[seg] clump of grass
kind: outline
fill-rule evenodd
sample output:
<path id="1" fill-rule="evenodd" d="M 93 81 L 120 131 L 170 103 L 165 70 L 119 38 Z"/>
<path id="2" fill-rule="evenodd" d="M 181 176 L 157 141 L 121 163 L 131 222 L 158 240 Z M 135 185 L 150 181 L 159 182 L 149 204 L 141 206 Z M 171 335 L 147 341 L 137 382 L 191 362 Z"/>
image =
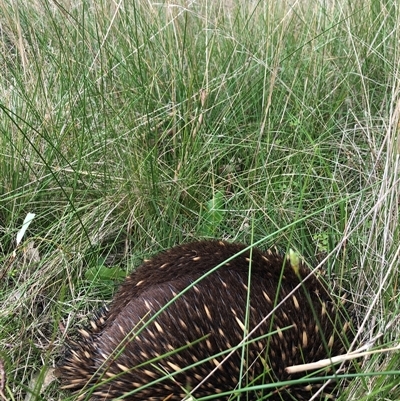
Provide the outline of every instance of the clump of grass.
<path id="1" fill-rule="evenodd" d="M 324 269 L 348 294 L 356 309 L 360 327 L 359 339 L 367 338 L 371 332 L 384 331 L 384 343 L 397 342 L 399 335 L 396 324 L 385 330 L 387 323 L 396 321 L 399 309 L 397 295 L 399 238 L 398 221 L 398 158 L 399 90 L 397 81 L 399 57 L 399 5 L 381 0 L 362 2 L 234 2 L 120 2 L 86 1 L 47 3 L 32 1 L 27 3 L 3 2 L 0 6 L 0 114 L 0 264 L 5 277 L 0 285 L 0 357 L 5 361 L 7 376 L 6 397 L 21 401 L 37 386 L 30 399 L 60 399 L 51 387 L 42 393 L 35 374 L 53 363 L 60 349 L 60 339 L 76 321 L 111 297 L 114 285 L 88 276 L 89 269 L 111 266 L 120 273 L 130 271 L 142 258 L 183 241 L 212 236 L 249 243 L 264 238 L 266 248 L 274 243 L 284 250 L 292 247 L 313 264 L 326 259 Z M 372 399 L 394 397 L 397 377 L 374 375 L 353 380 L 349 392 L 355 398 Z M 386 357 L 374 356 L 362 363 L 363 372 L 386 371 L 398 365 L 398 356 L 390 354 Z M 16 234 L 28 211 L 37 214 L 13 260 Z M 39 258 L 30 260 L 32 246 Z"/>

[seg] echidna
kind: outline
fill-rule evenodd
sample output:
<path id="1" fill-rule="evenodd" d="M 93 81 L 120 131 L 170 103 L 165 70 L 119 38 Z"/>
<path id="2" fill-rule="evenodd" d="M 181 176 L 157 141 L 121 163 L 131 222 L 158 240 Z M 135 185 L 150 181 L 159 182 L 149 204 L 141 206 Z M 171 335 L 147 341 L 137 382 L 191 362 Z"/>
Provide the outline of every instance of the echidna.
<path id="1" fill-rule="evenodd" d="M 348 341 L 348 324 L 341 314 L 341 309 L 314 274 L 306 279 L 310 272 L 301 262 L 291 264 L 290 260 L 271 251 L 263 252 L 256 249 L 246 250 L 244 245 L 217 241 L 203 241 L 177 246 L 145 262 L 126 278 L 106 312 L 92 321 L 90 329 L 80 331 L 81 341 L 71 343 L 62 364 L 57 370 L 63 387 L 80 393 L 79 399 L 104 400 L 192 400 L 206 396 L 210 399 L 225 400 L 239 399 L 244 400 L 308 400 L 323 385 L 324 381 L 303 380 L 297 384 L 284 382 L 302 377 L 311 372 L 294 375 L 287 374 L 284 367 L 315 361 L 345 352 Z M 333 383 L 323 388 L 321 399 L 327 395 L 332 399 Z"/>

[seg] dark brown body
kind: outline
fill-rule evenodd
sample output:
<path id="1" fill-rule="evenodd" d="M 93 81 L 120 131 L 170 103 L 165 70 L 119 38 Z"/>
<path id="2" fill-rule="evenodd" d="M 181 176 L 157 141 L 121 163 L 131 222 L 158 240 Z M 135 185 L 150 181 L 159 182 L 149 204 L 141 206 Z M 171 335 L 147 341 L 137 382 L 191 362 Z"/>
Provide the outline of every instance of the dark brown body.
<path id="1" fill-rule="evenodd" d="M 289 261 L 271 252 L 263 253 L 258 250 L 246 251 L 231 260 L 227 260 L 244 249 L 244 245 L 205 241 L 178 246 L 147 261 L 130 275 L 119 289 L 107 313 L 93 322 L 90 331 L 82 331 L 81 342 L 70 344 L 70 350 L 58 372 L 65 388 L 82 391 L 82 399 L 110 400 L 126 394 L 125 400 L 160 400 L 181 401 L 191 390 L 196 398 L 213 394 L 216 400 L 236 399 L 221 393 L 249 386 L 281 382 L 305 375 L 289 376 L 285 373 L 285 367 L 319 360 L 345 352 L 345 323 L 326 290 L 314 276 L 303 282 L 293 295 L 288 295 L 310 272 L 303 266 L 291 266 Z M 268 400 L 308 400 L 324 381 L 310 385 L 306 383 L 289 387 L 282 385 L 242 394 L 240 400 L 256 400 L 263 397 Z M 149 319 L 178 294 L 219 264 L 223 265 L 207 276 L 174 301 L 150 323 Z M 231 350 L 244 339 L 246 327 L 251 331 L 257 326 L 244 346 Z M 286 297 L 286 301 L 272 313 L 275 306 Z M 332 391 L 329 385 L 324 391 Z"/>

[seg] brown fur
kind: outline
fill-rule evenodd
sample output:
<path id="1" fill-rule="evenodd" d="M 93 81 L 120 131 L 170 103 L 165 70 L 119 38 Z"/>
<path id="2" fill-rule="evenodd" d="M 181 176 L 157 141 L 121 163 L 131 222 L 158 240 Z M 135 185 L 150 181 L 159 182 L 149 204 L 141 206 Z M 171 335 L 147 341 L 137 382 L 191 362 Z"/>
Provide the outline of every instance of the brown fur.
<path id="1" fill-rule="evenodd" d="M 109 400 L 128 393 L 123 399 L 128 401 L 145 400 L 181 400 L 192 390 L 195 397 L 216 394 L 215 399 L 226 400 L 235 398 L 217 394 L 242 388 L 249 383 L 256 385 L 290 380 L 301 376 L 290 376 L 285 373 L 285 366 L 316 361 L 345 351 L 346 337 L 342 330 L 345 323 L 328 293 L 316 277 L 312 276 L 272 314 L 273 307 L 282 301 L 310 272 L 301 264 L 298 271 L 284 258 L 272 252 L 263 253 L 256 249 L 242 253 L 231 260 L 226 260 L 245 249 L 244 245 L 215 241 L 203 241 L 177 246 L 145 262 L 126 279 L 115 296 L 107 313 L 93 322 L 90 330 L 82 331 L 81 342 L 70 344 L 70 350 L 58 371 L 64 387 L 76 391 L 82 389 L 82 399 Z M 241 399 L 255 400 L 263 396 L 269 400 L 308 400 L 321 385 L 322 381 L 307 387 L 307 383 L 291 386 L 281 385 L 261 390 L 248 391 Z M 221 267 L 207 276 L 174 301 L 150 323 L 149 319 L 177 294 L 184 290 L 199 278 L 221 263 Z M 247 320 L 249 332 L 259 325 L 246 344 L 229 354 L 215 355 L 238 345 L 243 339 Z M 332 385 L 323 390 L 331 393 Z M 248 297 L 251 306 L 246 309 Z"/>

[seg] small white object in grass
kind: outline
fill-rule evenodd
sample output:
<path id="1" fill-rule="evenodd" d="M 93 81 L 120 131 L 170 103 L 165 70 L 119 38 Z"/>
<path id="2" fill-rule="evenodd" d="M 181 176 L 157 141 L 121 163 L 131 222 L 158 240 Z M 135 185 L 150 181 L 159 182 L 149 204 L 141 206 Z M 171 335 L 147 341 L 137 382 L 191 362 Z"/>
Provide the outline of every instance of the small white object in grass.
<path id="1" fill-rule="evenodd" d="M 18 232 L 16 238 L 16 245 L 18 246 L 20 243 L 26 231 L 33 219 L 34 219 L 35 215 L 34 213 L 28 213 L 24 220 L 23 224 L 21 228 Z"/>
<path id="2" fill-rule="evenodd" d="M 294 271 L 298 276 L 299 274 L 300 260 L 299 256 L 294 250 L 290 249 L 289 250 L 288 257 L 291 265 Z"/>
<path id="3" fill-rule="evenodd" d="M 385 352 L 397 351 L 400 350 L 400 345 L 384 349 L 379 349 L 368 351 L 362 352 L 358 352 L 358 350 L 342 355 L 332 357 L 328 359 L 318 360 L 320 361 L 305 364 L 301 365 L 297 365 L 286 367 L 285 370 L 288 374 L 292 374 L 311 370 L 320 369 L 329 366 L 333 364 L 340 363 L 367 356 L 374 354 L 382 354 Z"/>

